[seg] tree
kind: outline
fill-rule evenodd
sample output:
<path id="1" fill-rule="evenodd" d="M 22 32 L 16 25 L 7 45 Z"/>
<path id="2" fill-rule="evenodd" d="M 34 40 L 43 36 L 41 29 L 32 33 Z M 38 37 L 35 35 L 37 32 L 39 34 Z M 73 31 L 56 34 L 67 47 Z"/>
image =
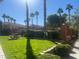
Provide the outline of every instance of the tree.
<path id="1" fill-rule="evenodd" d="M 69 16 L 65 13 L 64 13 L 61 18 L 61 22 L 64 23 L 67 21 L 67 16 Z"/>
<path id="2" fill-rule="evenodd" d="M 1 35 L 2 27 L 2 21 L 0 19 L 0 33 Z"/>
<path id="3" fill-rule="evenodd" d="M 24 20 L 25 26 L 27 24 L 27 20 Z"/>
<path id="4" fill-rule="evenodd" d="M 46 29 L 46 0 L 44 0 L 44 33 Z"/>
<path id="5" fill-rule="evenodd" d="M 66 18 L 68 17 L 66 16 L 68 16 L 65 12 L 62 16 Z"/>
<path id="6" fill-rule="evenodd" d="M 60 18 L 61 18 L 61 13 L 63 13 L 63 9 L 61 8 L 59 8 L 57 12 L 59 14 Z M 60 20 L 60 25 L 61 23 L 61 19 Z"/>
<path id="7" fill-rule="evenodd" d="M 14 19 L 14 24 L 16 24 L 16 19 Z"/>
<path id="8" fill-rule="evenodd" d="M 59 15 L 60 17 L 62 12 L 63 14 L 63 9 L 61 8 L 59 8 L 57 12 Z"/>
<path id="9" fill-rule="evenodd" d="M 37 10 L 35 13 L 37 21 L 36 23 L 37 23 L 38 26 L 38 18 L 39 12 Z"/>
<path id="10" fill-rule="evenodd" d="M 67 20 L 67 14 L 64 13 L 61 17 L 60 19 L 61 21 L 61 26 L 64 22 L 65 24 Z"/>
<path id="11" fill-rule="evenodd" d="M 75 12 L 73 13 L 75 13 L 73 17 L 74 23 L 73 21 L 74 24 L 73 29 L 75 26 L 76 30 L 79 30 L 79 7 L 77 8 L 76 8 Z"/>
<path id="12" fill-rule="evenodd" d="M 79 15 L 79 7 L 77 7 L 76 9 L 75 7 L 75 12 L 74 13 L 75 15 Z"/>
<path id="13" fill-rule="evenodd" d="M 44 0 L 44 38 L 46 38 L 46 16 L 47 12 L 45 11 L 47 11 L 46 8 L 47 10 L 46 5 L 47 0 Z"/>
<path id="14" fill-rule="evenodd" d="M 34 13 L 31 13 L 30 15 L 32 22 L 32 27 L 33 25 L 33 21 Z"/>
<path id="15" fill-rule="evenodd" d="M 74 7 L 70 4 L 68 4 L 66 8 L 67 11 L 68 9 L 69 18 L 69 22 L 71 22 L 70 17 L 70 13 L 73 8 Z"/>
<path id="16" fill-rule="evenodd" d="M 8 23 L 10 21 L 10 17 L 8 16 L 5 17 L 8 19 Z"/>
<path id="17" fill-rule="evenodd" d="M 11 22 L 12 24 L 13 19 L 14 18 L 10 17 Z"/>
<path id="18" fill-rule="evenodd" d="M 10 25 L 11 24 L 3 23 L 2 24 L 2 32 L 1 30 L 2 35 L 10 35 L 11 34 Z"/>
<path id="19" fill-rule="evenodd" d="M 47 18 L 47 22 L 48 28 L 55 29 L 59 27 L 64 23 L 66 22 L 66 18 L 63 16 L 61 16 L 61 17 L 55 14 L 51 15 L 50 14 Z M 60 22 L 61 19 L 61 24 Z"/>
<path id="20" fill-rule="evenodd" d="M 2 16 L 4 20 L 4 24 L 5 22 L 6 15 L 4 13 L 3 16 Z"/>
<path id="21" fill-rule="evenodd" d="M 53 15 L 49 15 L 47 18 L 47 23 L 49 27 L 53 29 L 54 28 L 58 27 L 60 23 L 59 17 L 55 14 Z"/>
<path id="22" fill-rule="evenodd" d="M 0 0 L 0 4 L 2 1 L 4 0 Z"/>

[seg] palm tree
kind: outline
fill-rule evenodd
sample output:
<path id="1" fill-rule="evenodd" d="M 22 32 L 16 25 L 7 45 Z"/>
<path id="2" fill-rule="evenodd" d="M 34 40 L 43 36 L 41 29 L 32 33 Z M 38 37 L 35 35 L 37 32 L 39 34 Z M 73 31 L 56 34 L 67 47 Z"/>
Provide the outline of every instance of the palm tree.
<path id="1" fill-rule="evenodd" d="M 31 13 L 30 15 L 32 22 L 32 27 L 33 25 L 33 21 L 34 13 Z"/>
<path id="2" fill-rule="evenodd" d="M 4 13 L 3 16 L 2 16 L 4 20 L 4 24 L 5 22 L 6 15 Z"/>
<path id="3" fill-rule="evenodd" d="M 14 19 L 14 24 L 16 24 L 16 19 Z"/>
<path id="4" fill-rule="evenodd" d="M 38 18 L 39 12 L 37 10 L 35 13 L 37 21 L 36 23 L 37 23 L 38 26 Z"/>
<path id="5" fill-rule="evenodd" d="M 2 30 L 2 21 L 0 19 L 0 34 Z"/>
<path id="6" fill-rule="evenodd" d="M 73 8 L 74 7 L 70 4 L 68 4 L 66 8 L 67 11 L 68 9 L 69 18 L 69 22 L 71 22 L 70 17 L 70 13 Z"/>
<path id="7" fill-rule="evenodd" d="M 0 0 L 0 4 L 2 1 L 4 0 Z"/>
<path id="8" fill-rule="evenodd" d="M 47 15 L 46 10 L 46 0 L 44 0 L 44 38 L 46 38 L 46 13 Z"/>
<path id="9" fill-rule="evenodd" d="M 8 19 L 8 23 L 10 21 L 10 17 L 8 16 L 5 17 Z"/>
<path id="10" fill-rule="evenodd" d="M 12 23 L 14 20 L 11 16 L 10 19 L 11 23 L 10 26 L 11 24 L 10 29 L 12 33 L 13 31 L 13 27 Z"/>
<path id="11" fill-rule="evenodd" d="M 63 14 L 63 9 L 61 8 L 59 8 L 57 12 L 59 15 L 60 17 L 62 12 Z"/>
<path id="12" fill-rule="evenodd" d="M 61 20 L 61 14 L 62 12 L 63 14 L 63 9 L 61 8 L 59 8 L 57 12 L 59 14 Z M 62 25 L 62 21 L 60 20 L 60 27 Z"/>
<path id="13" fill-rule="evenodd" d="M 12 24 L 13 19 L 14 18 L 10 17 L 11 22 Z"/>
<path id="14" fill-rule="evenodd" d="M 24 20 L 25 26 L 27 24 L 27 20 Z"/>
<path id="15" fill-rule="evenodd" d="M 44 33 L 46 29 L 46 0 L 44 0 Z"/>

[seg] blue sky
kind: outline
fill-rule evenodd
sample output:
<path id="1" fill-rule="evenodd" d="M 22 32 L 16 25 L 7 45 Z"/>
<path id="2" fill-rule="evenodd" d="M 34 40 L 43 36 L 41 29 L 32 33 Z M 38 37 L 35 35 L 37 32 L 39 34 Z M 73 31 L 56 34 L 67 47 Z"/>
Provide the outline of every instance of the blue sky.
<path id="1" fill-rule="evenodd" d="M 26 15 L 25 17 L 26 13 L 25 4 L 21 3 L 22 0 L 4 0 L 0 5 L 0 15 L 1 17 L 3 13 L 4 13 L 14 18 L 15 20 L 16 18 L 16 22 L 21 24 L 25 24 L 24 21 L 26 19 Z M 67 13 L 67 10 L 64 9 L 66 9 L 66 5 L 70 3 L 72 5 L 73 5 L 74 8 L 75 8 L 79 7 L 79 0 L 47 0 L 47 16 L 51 14 L 53 14 L 57 13 L 58 8 L 62 8 L 64 11 L 64 13 Z M 37 11 L 38 9 L 39 13 L 39 25 L 43 25 L 43 0 L 29 0 L 32 2 L 29 2 L 30 13 L 33 12 Z M 34 24 L 36 24 L 36 18 L 34 18 Z M 73 14 L 73 12 L 76 10 L 74 9 L 70 12 Z M 2 19 L 4 18 L 0 17 L 2 21 L 4 20 Z"/>

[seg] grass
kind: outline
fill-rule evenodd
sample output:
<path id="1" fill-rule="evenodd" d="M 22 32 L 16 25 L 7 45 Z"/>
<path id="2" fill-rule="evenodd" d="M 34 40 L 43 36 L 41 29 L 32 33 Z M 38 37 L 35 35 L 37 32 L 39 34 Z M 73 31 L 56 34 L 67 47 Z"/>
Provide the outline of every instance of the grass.
<path id="1" fill-rule="evenodd" d="M 7 59 L 35 59 L 39 54 L 41 52 L 55 45 L 53 42 L 46 40 L 42 40 L 32 39 L 34 40 L 30 39 L 32 40 L 27 40 L 26 38 L 22 37 L 17 40 L 8 40 L 8 36 L 0 36 L 0 44 L 1 44 Z"/>

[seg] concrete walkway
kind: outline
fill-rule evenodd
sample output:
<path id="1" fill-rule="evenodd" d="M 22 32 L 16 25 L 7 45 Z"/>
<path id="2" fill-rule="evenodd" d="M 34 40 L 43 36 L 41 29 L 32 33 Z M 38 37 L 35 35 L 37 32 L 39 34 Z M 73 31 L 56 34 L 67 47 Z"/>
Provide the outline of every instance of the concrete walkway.
<path id="1" fill-rule="evenodd" d="M 2 48 L 0 45 L 0 59 L 6 59 Z"/>
<path id="2" fill-rule="evenodd" d="M 73 49 L 72 50 L 73 54 L 72 52 L 70 55 L 71 56 L 75 59 L 79 59 L 79 38 L 74 45 Z"/>
<path id="3" fill-rule="evenodd" d="M 70 53 L 70 55 L 66 57 L 60 58 L 63 59 L 79 59 L 79 38 L 74 45 L 73 50 L 72 48 L 72 53 Z"/>

